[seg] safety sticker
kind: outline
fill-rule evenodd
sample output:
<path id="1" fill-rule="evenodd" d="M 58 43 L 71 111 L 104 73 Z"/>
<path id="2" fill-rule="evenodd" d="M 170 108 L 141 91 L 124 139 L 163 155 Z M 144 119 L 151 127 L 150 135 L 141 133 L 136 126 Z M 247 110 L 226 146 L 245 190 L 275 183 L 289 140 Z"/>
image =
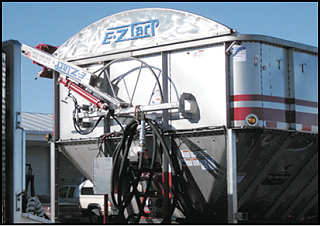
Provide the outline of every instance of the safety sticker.
<path id="1" fill-rule="evenodd" d="M 197 159 L 199 158 L 192 158 L 192 162 L 193 166 L 199 166 L 200 164 L 199 160 Z"/>
<path id="2" fill-rule="evenodd" d="M 242 46 L 233 46 L 232 49 L 232 53 L 233 61 L 241 62 L 245 62 L 246 60 L 246 47 Z"/>
<path id="3" fill-rule="evenodd" d="M 193 166 L 193 163 L 191 158 L 186 158 L 184 159 L 187 166 Z"/>
<path id="4" fill-rule="evenodd" d="M 197 150 L 180 150 L 179 156 L 182 166 L 189 166 L 187 167 L 194 166 L 200 166 L 202 171 L 203 170 L 208 171 L 217 169 L 214 158 L 208 154 L 206 149 L 201 149 Z"/>
<path id="5" fill-rule="evenodd" d="M 190 155 L 190 151 L 188 150 L 180 150 L 181 154 L 183 158 L 190 158 L 191 156 Z"/>
<path id="6" fill-rule="evenodd" d="M 190 157 L 193 158 L 197 158 L 197 151 L 190 151 Z"/>

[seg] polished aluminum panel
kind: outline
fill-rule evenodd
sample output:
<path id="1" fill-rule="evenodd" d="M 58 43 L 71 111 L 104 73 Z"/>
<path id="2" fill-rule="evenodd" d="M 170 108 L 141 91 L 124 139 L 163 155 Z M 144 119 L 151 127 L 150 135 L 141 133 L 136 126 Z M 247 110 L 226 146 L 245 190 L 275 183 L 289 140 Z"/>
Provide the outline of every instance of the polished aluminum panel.
<path id="1" fill-rule="evenodd" d="M 70 141 L 60 142 L 56 142 L 58 148 L 60 152 L 62 152 L 73 164 L 86 178 L 92 181 L 93 181 L 94 160 L 97 156 L 99 153 L 99 148 L 97 144 L 97 140 L 92 140 L 88 139 L 86 140 Z"/>
<path id="2" fill-rule="evenodd" d="M 293 90 L 295 98 L 295 111 L 296 127 L 297 131 L 306 131 L 314 133 L 318 133 L 318 56 L 309 54 L 304 52 L 294 51 L 293 57 L 294 63 L 293 62 L 294 74 L 294 90 Z"/>
<path id="3" fill-rule="evenodd" d="M 181 93 L 184 92 L 192 93 L 195 97 L 199 108 L 199 120 L 191 122 L 187 119 L 173 120 L 170 123 L 174 129 L 188 129 L 209 126 L 217 126 L 226 125 L 226 102 L 227 98 L 226 87 L 225 56 L 225 48 L 223 44 L 210 47 L 197 48 L 181 51 L 177 51 L 170 54 L 170 77 L 172 82 L 169 88 L 170 98 L 173 102 L 176 99 L 175 92 Z"/>
<path id="4" fill-rule="evenodd" d="M 156 8 L 147 8 L 145 9 L 140 9 L 127 11 L 112 15 L 96 22 L 88 26 L 65 42 L 56 52 L 57 56 L 62 59 L 68 59 L 94 56 L 122 50 L 130 50 L 156 46 L 189 40 L 223 35 L 235 32 L 228 27 L 209 19 L 190 13 L 176 10 Z"/>
<path id="5" fill-rule="evenodd" d="M 230 57 L 230 114 L 231 126 L 238 128 L 249 127 L 255 127 L 285 130 L 294 130 L 314 133 L 318 133 L 318 80 L 317 55 L 279 46 L 275 43 L 253 42 L 253 40 L 232 46 L 232 53 Z M 247 121 L 250 116 L 256 117 L 256 123 L 251 125 Z"/>

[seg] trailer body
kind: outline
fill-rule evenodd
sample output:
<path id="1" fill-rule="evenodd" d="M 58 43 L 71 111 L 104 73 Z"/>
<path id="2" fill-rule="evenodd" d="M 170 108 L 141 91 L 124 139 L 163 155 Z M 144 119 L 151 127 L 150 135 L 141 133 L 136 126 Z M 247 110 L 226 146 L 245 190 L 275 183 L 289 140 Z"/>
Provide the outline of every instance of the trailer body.
<path id="1" fill-rule="evenodd" d="M 179 162 L 188 182 L 188 188 L 185 192 L 189 195 L 194 211 L 206 222 L 236 222 L 243 217 L 253 221 L 298 221 L 304 218 L 315 216 L 318 209 L 317 195 L 318 191 L 317 179 L 318 171 L 318 48 L 262 35 L 242 35 L 227 26 L 200 16 L 177 10 L 152 8 L 132 10 L 109 16 L 88 26 L 65 42 L 53 55 L 58 58 L 76 65 L 96 74 L 100 73 L 101 82 L 93 84 L 101 90 L 134 106 L 159 104 L 160 89 L 156 80 L 161 84 L 164 103 L 179 102 L 182 93 L 189 93 L 193 95 L 189 100 L 189 118 L 176 110 L 154 111 L 153 117 L 161 116 L 160 120 L 168 145 L 172 147 L 176 145 Z M 111 118 L 103 118 L 93 132 L 87 135 L 80 135 L 74 128 L 74 103 L 68 96 L 70 91 L 61 84 L 55 87 L 55 129 L 57 146 L 88 179 L 93 179 L 93 163 L 99 152 L 98 139 L 102 134 L 120 130 L 118 123 Z M 88 113 L 85 123 L 90 127 L 98 119 Z M 74 93 L 79 105 L 91 104 Z M 135 150 L 140 146 L 136 143 L 132 147 L 131 158 L 137 157 Z M 107 64 L 114 60 L 126 57 L 127 60 Z M 124 126 L 127 122 L 126 118 L 119 120 Z M 143 59 L 144 64 L 131 58 Z M 105 68 L 103 74 L 98 70 Z M 146 63 L 153 71 L 148 70 Z"/>

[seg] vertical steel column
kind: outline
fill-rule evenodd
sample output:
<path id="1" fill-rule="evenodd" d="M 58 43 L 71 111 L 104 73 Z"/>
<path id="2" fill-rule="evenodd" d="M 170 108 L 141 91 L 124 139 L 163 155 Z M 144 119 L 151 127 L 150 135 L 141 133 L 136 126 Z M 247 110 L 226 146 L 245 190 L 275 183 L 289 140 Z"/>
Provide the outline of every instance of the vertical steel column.
<path id="1" fill-rule="evenodd" d="M 232 129 L 227 129 L 227 191 L 228 213 L 228 223 L 238 223 L 237 216 L 237 184 L 236 153 L 236 135 L 234 130 Z"/>
<path id="2" fill-rule="evenodd" d="M 295 80 L 294 61 L 294 48 L 289 48 L 287 49 L 288 61 L 288 82 L 289 98 L 292 99 L 290 100 L 295 99 Z M 295 101 L 289 104 L 289 110 L 290 114 L 288 120 L 290 124 L 290 129 L 292 130 L 296 130 L 296 126 L 295 115 L 296 108 Z"/>
<path id="3" fill-rule="evenodd" d="M 5 105 L 6 113 L 6 163 L 6 209 L 4 214 L 6 214 L 6 223 L 20 223 L 22 219 L 22 200 L 21 196 L 23 193 L 23 178 L 26 175 L 22 175 L 23 171 L 21 169 L 23 162 L 23 148 L 22 146 L 23 132 L 19 126 L 20 121 L 21 103 L 21 44 L 17 41 L 11 40 L 2 43 L 2 50 L 6 55 L 6 77 L 5 81 L 6 101 Z"/>
<path id="4" fill-rule="evenodd" d="M 57 80 L 59 75 L 57 72 L 53 71 L 53 111 L 54 113 L 53 117 L 54 124 L 52 140 L 50 144 L 50 177 L 51 209 L 51 222 L 55 222 L 57 216 L 57 220 L 59 220 L 58 211 L 59 206 L 58 205 L 58 196 L 57 198 L 58 190 L 58 184 L 57 184 L 59 180 L 58 175 L 59 177 L 58 170 L 58 163 L 59 153 L 56 153 L 56 148 L 55 141 L 59 139 L 60 135 L 59 130 L 60 132 L 60 122 L 59 124 L 60 117 L 59 102 L 60 102 L 59 98 L 59 94 L 60 90 L 59 89 L 60 85 Z"/>
<path id="5" fill-rule="evenodd" d="M 51 201 L 50 199 L 51 207 L 50 205 L 51 211 L 51 222 L 55 223 L 55 143 L 56 142 L 52 141 L 50 143 L 50 185 Z"/>
<path id="6" fill-rule="evenodd" d="M 6 208 L 6 55 L 3 51 L 2 54 L 2 224 L 7 223 L 6 220 L 6 216 L 5 212 Z"/>
<path id="7" fill-rule="evenodd" d="M 164 194 L 164 216 L 167 216 L 169 212 L 169 171 L 170 171 L 167 157 L 163 153 L 163 163 L 162 167 L 163 171 Z M 163 103 L 168 103 L 168 54 L 163 52 L 161 53 L 162 67 L 162 79 Z M 162 124 L 163 130 L 164 131 L 168 130 L 169 124 L 169 114 L 168 110 L 163 110 L 163 120 Z M 170 139 L 169 137 L 165 137 L 165 142 L 167 145 L 170 150 L 171 148 L 171 144 Z"/>

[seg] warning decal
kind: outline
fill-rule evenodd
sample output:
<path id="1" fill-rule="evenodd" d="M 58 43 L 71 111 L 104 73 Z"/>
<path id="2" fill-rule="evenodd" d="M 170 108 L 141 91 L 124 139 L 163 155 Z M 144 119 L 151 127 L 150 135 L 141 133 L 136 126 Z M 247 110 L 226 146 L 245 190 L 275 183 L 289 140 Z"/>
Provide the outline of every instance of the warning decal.
<path id="1" fill-rule="evenodd" d="M 238 62 L 245 62 L 246 60 L 246 47 L 242 46 L 233 46 L 232 49 L 232 53 L 233 61 Z"/>
<path id="2" fill-rule="evenodd" d="M 200 149 L 196 150 L 180 150 L 179 154 L 179 158 L 182 164 L 182 166 L 187 167 L 199 167 L 203 170 L 214 170 L 217 168 L 213 157 L 209 155 L 208 156 L 207 150 L 203 149 Z"/>

